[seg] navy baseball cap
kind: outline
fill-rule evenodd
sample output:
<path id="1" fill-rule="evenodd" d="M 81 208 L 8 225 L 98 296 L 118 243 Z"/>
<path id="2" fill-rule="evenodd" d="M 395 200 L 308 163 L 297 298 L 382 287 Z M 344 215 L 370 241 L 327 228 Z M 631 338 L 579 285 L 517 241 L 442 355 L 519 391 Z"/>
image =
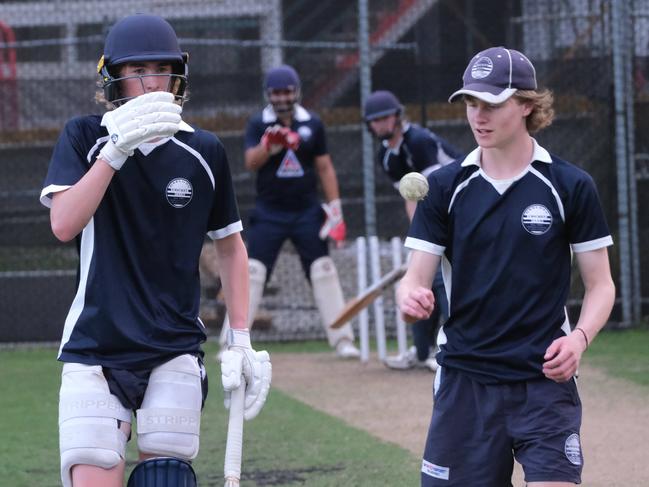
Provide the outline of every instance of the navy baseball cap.
<path id="1" fill-rule="evenodd" d="M 500 46 L 482 51 L 475 55 L 469 63 L 463 75 L 463 87 L 452 94 L 448 102 L 453 102 L 459 95 L 469 95 L 486 102 L 496 104 L 504 102 L 518 90 L 537 90 L 536 74 L 534 67 L 527 57 L 518 51 Z"/>

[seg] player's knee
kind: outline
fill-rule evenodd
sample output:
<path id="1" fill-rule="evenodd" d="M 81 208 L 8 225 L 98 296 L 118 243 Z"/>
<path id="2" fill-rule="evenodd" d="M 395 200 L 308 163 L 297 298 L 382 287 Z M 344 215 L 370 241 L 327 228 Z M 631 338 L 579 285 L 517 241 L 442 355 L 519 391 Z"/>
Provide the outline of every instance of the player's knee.
<path id="1" fill-rule="evenodd" d="M 141 408 L 137 412 L 138 449 L 143 453 L 154 455 L 176 457 L 187 460 L 197 457 L 199 446 L 200 420 L 202 400 L 201 368 L 196 357 L 187 354 L 175 358 L 153 369 Z"/>
<path id="2" fill-rule="evenodd" d="M 130 423 L 131 415 L 130 411 L 124 408 L 116 397 L 110 394 L 100 366 L 90 366 L 81 364 L 69 363 L 64 365 L 62 375 L 62 383 L 60 392 L 59 421 L 61 460 L 61 476 L 64 487 L 72 487 L 71 469 L 76 465 L 90 465 L 108 469 L 118 466 L 124 458 L 127 434 L 119 428 L 119 421 Z"/>
<path id="3" fill-rule="evenodd" d="M 197 480 L 193 468 L 189 462 L 176 458 L 161 457 L 149 459 L 140 463 L 132 470 L 126 487 L 197 487 Z"/>

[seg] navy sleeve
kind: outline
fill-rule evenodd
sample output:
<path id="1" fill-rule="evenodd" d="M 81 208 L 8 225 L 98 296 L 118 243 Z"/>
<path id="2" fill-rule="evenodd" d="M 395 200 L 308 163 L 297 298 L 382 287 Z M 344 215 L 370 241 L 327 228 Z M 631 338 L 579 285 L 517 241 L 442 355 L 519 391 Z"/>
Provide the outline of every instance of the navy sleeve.
<path id="1" fill-rule="evenodd" d="M 434 174 L 428 177 L 429 187 L 428 195 L 418 204 L 408 233 L 408 237 L 426 242 L 430 244 L 442 247 L 447 247 L 448 243 L 448 204 L 445 197 L 445 193 L 439 183 Z"/>
<path id="2" fill-rule="evenodd" d="M 87 159 L 90 148 L 85 146 L 81 119 L 77 118 L 67 122 L 55 145 L 43 186 L 43 190 L 40 201 L 48 207 L 51 201 L 51 197 L 58 187 L 70 187 L 77 183 L 86 173 L 90 167 L 90 163 Z"/>
<path id="3" fill-rule="evenodd" d="M 438 146 L 436 140 L 431 136 L 418 136 L 415 141 L 414 139 L 410 146 L 412 153 L 412 160 L 415 171 L 422 172 L 429 167 L 439 163 L 437 155 L 438 153 Z"/>
<path id="4" fill-rule="evenodd" d="M 216 146 L 214 154 L 214 175 L 215 181 L 214 202 L 210 218 L 208 230 L 215 233 L 217 238 L 228 235 L 238 230 L 228 227 L 234 224 L 240 224 L 240 217 L 237 204 L 235 192 L 233 187 L 230 169 L 226 153 L 224 148 L 220 142 Z"/>
<path id="5" fill-rule="evenodd" d="M 316 119 L 317 123 L 315 135 L 314 140 L 314 146 L 313 151 L 314 157 L 322 156 L 323 155 L 328 154 L 327 144 L 326 139 L 326 135 L 324 125 L 317 117 Z"/>
<path id="6" fill-rule="evenodd" d="M 248 122 L 245 133 L 244 140 L 244 150 L 246 150 L 256 146 L 260 143 L 260 140 L 265 130 L 265 125 L 261 120 L 260 116 L 253 116 Z"/>
<path id="7" fill-rule="evenodd" d="M 583 173 L 583 177 L 579 178 L 572 193 L 569 198 L 565 210 L 565 215 L 569 241 L 572 244 L 587 244 L 610 236 L 610 232 L 606 222 L 604 214 L 594 182 L 588 174 Z M 595 245 L 594 249 L 605 245 Z"/>

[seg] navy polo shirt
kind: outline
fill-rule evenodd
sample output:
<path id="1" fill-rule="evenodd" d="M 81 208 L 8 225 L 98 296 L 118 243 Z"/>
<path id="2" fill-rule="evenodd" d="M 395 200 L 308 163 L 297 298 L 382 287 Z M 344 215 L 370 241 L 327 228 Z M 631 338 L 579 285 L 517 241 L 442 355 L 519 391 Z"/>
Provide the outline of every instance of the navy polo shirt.
<path id="1" fill-rule="evenodd" d="M 410 248 L 442 256 L 442 269 L 449 302 L 450 318 L 440 331 L 438 360 L 442 365 L 461 370 L 484 383 L 509 382 L 542 377 L 543 354 L 552 341 L 570 331 L 565 306 L 570 286 L 571 252 L 585 252 L 613 245 L 592 177 L 581 169 L 548 153 L 534 141 L 533 160 L 523 174 L 511 181 L 492 180 L 481 170 L 479 147 L 460 162 L 449 165 L 429 175 L 430 193 L 418 206 L 405 245 Z"/>
<path id="2" fill-rule="evenodd" d="M 215 135 L 183 124 L 173 137 L 141 145 L 114 176 L 94 216 L 76 239 L 80 256 L 77 291 L 65 322 L 59 357 L 61 361 L 128 369 L 151 368 L 180 354 L 200 352 L 200 343 L 206 339 L 205 329 L 198 316 L 200 293 L 198 263 L 205 235 L 218 239 L 242 230 L 225 149 Z M 67 123 L 54 149 L 40 202 L 49 207 L 53 193 L 68 189 L 82 178 L 94 163 L 108 137 L 98 115 L 72 119 Z"/>
<path id="3" fill-rule="evenodd" d="M 296 151 L 284 148 L 278 153 L 269 157 L 268 161 L 257 171 L 256 180 L 257 199 L 269 205 L 288 210 L 297 210 L 313 205 L 319 205 L 317 188 L 318 180 L 314 158 L 328 154 L 324 125 L 315 114 L 296 104 L 290 129 L 300 135 L 300 144 Z M 253 116 L 248 122 L 245 134 L 244 145 L 246 150 L 258 145 L 266 129 L 280 122 L 269 104 L 262 112 Z"/>
<path id="4" fill-rule="evenodd" d="M 460 152 L 447 142 L 428 130 L 416 124 L 405 124 L 403 135 L 400 145 L 394 148 L 389 147 L 387 141 L 383 141 L 379 150 L 377 162 L 393 183 L 396 189 L 400 180 L 405 174 L 415 171 L 427 176 L 432 172 L 448 164 L 461 156 Z"/>

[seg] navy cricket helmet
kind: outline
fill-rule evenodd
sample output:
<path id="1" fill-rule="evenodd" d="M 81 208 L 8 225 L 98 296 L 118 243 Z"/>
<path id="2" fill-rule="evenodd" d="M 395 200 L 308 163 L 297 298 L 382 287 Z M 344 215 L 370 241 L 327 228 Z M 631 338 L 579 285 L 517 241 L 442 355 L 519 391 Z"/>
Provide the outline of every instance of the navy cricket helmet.
<path id="1" fill-rule="evenodd" d="M 172 26 L 164 19 L 156 15 L 142 14 L 135 14 L 121 19 L 111 27 L 105 40 L 104 52 L 97 66 L 97 70 L 101 77 L 106 100 L 116 105 L 128 101 L 119 94 L 119 81 L 124 78 L 119 78 L 119 66 L 128 62 L 167 61 L 172 64 L 172 72 L 169 89 L 181 103 L 184 101 L 188 75 L 188 54 L 181 51 L 176 34 Z"/>
<path id="2" fill-rule="evenodd" d="M 282 65 L 268 71 L 265 78 L 264 85 L 266 98 L 273 107 L 273 109 L 277 115 L 285 115 L 293 112 L 295 105 L 299 102 L 301 95 L 299 76 L 294 68 L 288 65 Z M 277 90 L 287 90 L 292 91 L 292 95 L 274 96 L 273 92 Z"/>
<path id="3" fill-rule="evenodd" d="M 288 65 L 282 65 L 268 71 L 266 75 L 264 87 L 266 91 L 271 90 L 275 90 L 292 89 L 299 93 L 300 87 L 300 79 L 295 69 Z"/>
<path id="4" fill-rule="evenodd" d="M 392 92 L 385 90 L 380 90 L 374 92 L 368 96 L 364 105 L 364 121 L 369 122 L 375 119 L 391 115 L 400 115 L 403 110 L 403 106 Z"/>

